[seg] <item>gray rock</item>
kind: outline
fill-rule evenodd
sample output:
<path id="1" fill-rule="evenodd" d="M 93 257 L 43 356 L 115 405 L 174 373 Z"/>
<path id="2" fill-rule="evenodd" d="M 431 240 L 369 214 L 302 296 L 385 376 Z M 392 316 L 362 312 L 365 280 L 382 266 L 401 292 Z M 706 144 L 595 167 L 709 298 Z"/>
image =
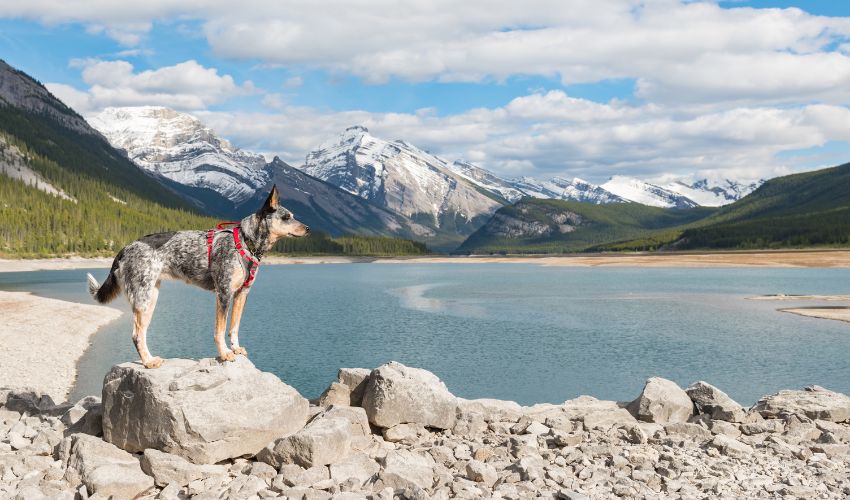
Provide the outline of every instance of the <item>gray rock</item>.
<path id="1" fill-rule="evenodd" d="M 697 381 L 686 389 L 687 394 L 693 402 L 698 412 L 708 415 L 714 420 L 721 420 L 731 422 L 744 422 L 746 416 L 746 412 L 741 405 L 736 402 L 724 392 L 710 384 L 702 381 Z"/>
<path id="2" fill-rule="evenodd" d="M 102 409 L 101 398 L 96 396 L 88 396 L 80 400 L 63 414 L 61 421 L 68 429 L 68 433 L 84 433 L 96 436 L 102 435 Z"/>
<path id="3" fill-rule="evenodd" d="M 140 363 L 125 363 L 113 367 L 105 378 L 103 392 L 103 423 L 104 439 L 128 451 L 139 452 L 152 448 L 182 456 L 195 463 L 215 463 L 225 459 L 255 454 L 273 439 L 297 431 L 306 421 L 308 402 L 296 391 L 271 374 L 259 371 L 247 358 L 240 356 L 233 362 L 220 362 L 210 359 L 196 361 L 180 359 L 167 359 L 159 369 L 144 369 Z"/>
<path id="4" fill-rule="evenodd" d="M 351 401 L 351 390 L 347 385 L 337 382 L 333 382 L 320 396 L 318 400 L 318 405 L 323 407 L 336 406 L 349 406 Z"/>
<path id="5" fill-rule="evenodd" d="M 345 418 L 324 417 L 320 415 L 313 420 L 305 427 L 296 433 L 276 440 L 269 444 L 258 453 L 257 459 L 277 468 L 284 464 L 294 463 L 306 468 L 318 465 L 326 465 L 341 461 L 351 452 L 351 423 Z"/>
<path id="6" fill-rule="evenodd" d="M 465 413 L 477 413 L 483 415 L 483 420 L 488 423 L 492 422 L 507 421 L 517 422 L 522 416 L 522 408 L 517 402 L 492 399 L 482 399 L 468 400 L 461 398 L 457 398 L 458 410 L 459 415 Z"/>
<path id="7" fill-rule="evenodd" d="M 137 459 L 130 454 L 96 437 L 86 434 L 73 434 L 71 438 L 70 453 L 65 478 L 71 485 L 83 483 L 90 492 L 101 495 L 105 498 L 112 496 L 116 498 L 133 498 L 152 489 L 154 485 L 154 479 L 144 474 Z"/>
<path id="8" fill-rule="evenodd" d="M 744 458 L 752 454 L 754 450 L 751 446 L 724 435 L 716 435 L 713 440 L 709 444 L 710 446 L 717 449 L 725 455 L 740 458 Z"/>
<path id="9" fill-rule="evenodd" d="M 361 486 L 370 480 L 380 471 L 380 467 L 377 462 L 364 453 L 355 453 L 342 462 L 330 465 L 330 477 L 337 483 L 341 483 L 353 479 L 355 480 L 357 485 Z"/>
<path id="10" fill-rule="evenodd" d="M 363 406 L 371 423 L 378 427 L 387 428 L 404 423 L 417 423 L 427 427 L 442 429 L 452 429 L 456 418 L 457 400 L 435 374 L 425 370 L 407 367 L 397 362 L 390 362 L 374 370 L 371 374 L 363 398 Z"/>
<path id="11" fill-rule="evenodd" d="M 21 413 L 26 413 L 31 415 L 44 414 L 62 414 L 67 408 L 67 406 L 57 406 L 53 399 L 48 395 L 34 389 L 17 389 L 6 392 L 6 399 L 4 405 L 5 409 Z"/>
<path id="12" fill-rule="evenodd" d="M 804 415 L 809 418 L 837 422 L 850 422 L 850 397 L 840 393 L 833 392 L 818 386 L 811 386 L 802 391 L 786 390 L 761 398 L 754 408 L 765 418 L 778 418 L 783 415 Z"/>
<path id="13" fill-rule="evenodd" d="M 154 479 L 157 486 L 163 487 L 173 483 L 184 486 L 195 480 L 218 476 L 226 476 L 228 472 L 226 467 L 219 465 L 196 465 L 179 456 L 148 448 L 141 457 L 140 464 L 143 471 Z"/>
<path id="14" fill-rule="evenodd" d="M 423 489 L 429 489 L 433 486 L 434 478 L 434 470 L 435 462 L 431 456 L 422 454 L 407 450 L 390 450 L 382 460 L 383 468 L 382 476 L 390 475 L 394 475 Z"/>
<path id="15" fill-rule="evenodd" d="M 545 421 L 548 426 L 568 432 L 573 432 L 563 419 L 558 418 L 563 416 L 569 421 L 581 421 L 586 429 L 599 429 L 606 430 L 614 427 L 635 425 L 637 423 L 635 419 L 626 409 L 622 408 L 614 401 L 599 400 L 589 396 L 580 396 L 564 403 L 553 416 L 550 411 Z"/>
<path id="16" fill-rule="evenodd" d="M 427 433 L 426 429 L 420 424 L 399 424 L 386 429 L 383 429 L 382 434 L 385 440 L 389 442 L 411 445 L 416 442 L 419 437 Z"/>
<path id="17" fill-rule="evenodd" d="M 648 422 L 663 423 L 686 422 L 693 415 L 694 405 L 687 393 L 674 382 L 658 377 L 648 379 L 641 395 L 628 406 L 629 410 L 637 419 Z"/>
<path id="18" fill-rule="evenodd" d="M 347 386 L 350 390 L 350 406 L 361 406 L 364 392 L 366 388 L 370 374 L 372 370 L 363 368 L 341 368 L 338 373 L 339 382 Z"/>
<path id="19" fill-rule="evenodd" d="M 482 483 L 489 488 L 492 487 L 498 478 L 497 470 L 493 466 L 486 463 L 475 460 L 472 460 L 467 463 L 466 470 L 466 477 L 473 481 Z"/>

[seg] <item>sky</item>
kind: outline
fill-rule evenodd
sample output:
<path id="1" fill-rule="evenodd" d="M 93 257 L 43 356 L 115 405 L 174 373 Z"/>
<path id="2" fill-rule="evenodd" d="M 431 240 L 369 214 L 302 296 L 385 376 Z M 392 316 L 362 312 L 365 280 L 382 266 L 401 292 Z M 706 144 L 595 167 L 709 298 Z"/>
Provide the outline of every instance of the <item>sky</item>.
<path id="1" fill-rule="evenodd" d="M 465 159 L 507 177 L 577 177 L 597 183 L 619 174 L 654 180 L 707 177 L 751 180 L 850 162 L 850 1 L 529 0 L 524 2 L 423 0 L 300 1 L 149 0 L 145 2 L 32 0 L 0 0 L 0 58 L 30 74 L 83 116 L 90 117 L 110 106 L 157 105 L 191 113 L 237 146 L 302 165 L 306 154 L 352 125 L 365 125 L 374 136 L 405 140 L 449 160 Z"/>

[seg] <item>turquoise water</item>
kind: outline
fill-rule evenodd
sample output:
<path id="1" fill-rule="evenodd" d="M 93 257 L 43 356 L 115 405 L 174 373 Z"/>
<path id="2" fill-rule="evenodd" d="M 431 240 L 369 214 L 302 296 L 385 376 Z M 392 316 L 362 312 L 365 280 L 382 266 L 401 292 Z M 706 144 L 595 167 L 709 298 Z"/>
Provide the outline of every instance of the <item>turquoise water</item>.
<path id="1" fill-rule="evenodd" d="M 714 383 L 744 404 L 754 403 L 763 393 L 815 384 L 850 394 L 850 324 L 796 316 L 775 311 L 793 302 L 748 301 L 746 297 L 765 294 L 848 294 L 850 269 L 717 269 L 562 268 L 520 264 L 327 264 L 263 267 L 245 308 L 240 338 L 257 367 L 274 373 L 309 397 L 315 397 L 331 382 L 339 367 L 373 367 L 392 359 L 434 371 L 457 396 L 512 399 L 521 403 L 560 402 L 581 394 L 626 401 L 636 397 L 647 377 L 659 375 L 685 385 L 700 379 Z M 214 300 L 212 294 L 177 282 L 164 283 L 148 337 L 152 353 L 164 357 L 209 357 L 216 354 L 212 338 Z M 74 395 L 98 393 L 102 377 L 112 364 L 137 359 L 130 337 L 129 313 L 97 333 L 92 347 L 81 360 L 80 380 Z M 30 290 L 40 295 L 88 303 L 84 270 L 0 274 L 0 288 Z M 92 272 L 102 281 L 107 270 L 99 269 Z M 113 304 L 128 311 L 122 298 Z"/>

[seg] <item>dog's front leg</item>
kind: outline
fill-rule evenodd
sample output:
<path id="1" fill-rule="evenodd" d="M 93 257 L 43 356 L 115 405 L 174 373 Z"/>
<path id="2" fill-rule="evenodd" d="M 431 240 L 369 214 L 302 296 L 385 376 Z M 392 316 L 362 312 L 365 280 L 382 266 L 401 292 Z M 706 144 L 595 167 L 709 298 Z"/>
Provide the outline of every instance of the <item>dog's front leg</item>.
<path id="1" fill-rule="evenodd" d="M 247 350 L 239 344 L 239 330 L 241 317 L 248 294 L 248 289 L 241 289 L 235 294 L 233 302 L 233 307 L 231 311 L 229 332 L 231 348 L 234 354 L 247 356 Z"/>
<path id="2" fill-rule="evenodd" d="M 228 307 L 231 297 L 216 293 L 216 311 L 215 332 L 214 337 L 219 356 L 220 361 L 235 361 L 235 355 L 226 345 L 224 340 Z"/>

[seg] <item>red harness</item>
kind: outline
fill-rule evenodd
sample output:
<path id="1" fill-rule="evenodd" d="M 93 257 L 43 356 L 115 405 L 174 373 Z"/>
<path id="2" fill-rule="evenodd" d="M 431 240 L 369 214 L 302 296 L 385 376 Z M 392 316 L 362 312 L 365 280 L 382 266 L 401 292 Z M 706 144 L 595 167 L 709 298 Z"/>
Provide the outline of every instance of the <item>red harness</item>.
<path id="1" fill-rule="evenodd" d="M 240 255 L 246 262 L 245 267 L 246 267 L 247 277 L 240 289 L 249 288 L 254 281 L 256 272 L 261 262 L 244 248 L 239 234 L 240 230 L 239 222 L 222 222 L 217 224 L 215 229 L 209 229 L 207 232 L 207 244 L 208 266 L 211 266 L 212 256 L 212 246 L 215 235 L 219 232 L 232 232 L 235 246 Z M 231 229 L 223 229 L 228 225 L 236 225 Z"/>

